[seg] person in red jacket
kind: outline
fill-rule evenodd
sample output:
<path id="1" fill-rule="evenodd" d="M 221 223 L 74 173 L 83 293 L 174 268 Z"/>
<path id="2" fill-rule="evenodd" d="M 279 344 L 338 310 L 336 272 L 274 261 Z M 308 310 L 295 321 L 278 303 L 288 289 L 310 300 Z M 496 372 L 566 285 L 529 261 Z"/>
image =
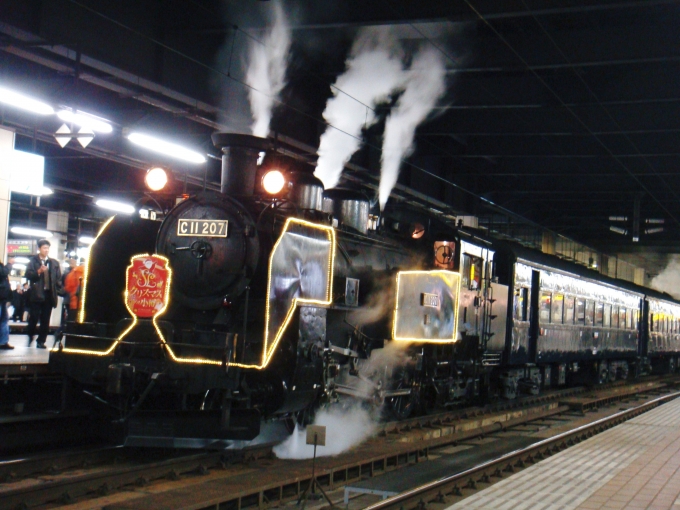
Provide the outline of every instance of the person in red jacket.
<path id="1" fill-rule="evenodd" d="M 70 271 L 66 274 L 64 282 L 64 290 L 68 293 L 69 299 L 69 303 L 67 317 L 67 321 L 74 321 L 76 320 L 79 307 L 80 289 L 84 275 L 84 267 L 82 264 L 83 260 L 80 258 L 80 264 L 77 265 L 76 259 L 69 259 Z"/>

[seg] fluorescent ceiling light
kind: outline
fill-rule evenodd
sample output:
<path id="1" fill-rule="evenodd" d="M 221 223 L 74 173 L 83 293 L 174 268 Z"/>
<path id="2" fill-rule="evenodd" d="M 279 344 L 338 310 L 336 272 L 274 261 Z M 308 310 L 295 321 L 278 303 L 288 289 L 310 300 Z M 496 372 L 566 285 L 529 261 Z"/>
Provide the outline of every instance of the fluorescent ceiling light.
<path id="1" fill-rule="evenodd" d="M 100 199 L 95 202 L 97 206 L 106 209 L 127 214 L 131 214 L 135 212 L 134 206 L 124 203 L 104 199 Z"/>
<path id="2" fill-rule="evenodd" d="M 90 245 L 94 243 L 95 242 L 95 238 L 90 236 L 81 236 L 80 235 L 79 240 L 81 243 Z M 72 254 L 75 255 L 75 254 L 76 253 Z"/>
<path id="3" fill-rule="evenodd" d="M 43 115 L 49 115 L 54 114 L 54 110 L 51 106 L 47 104 L 11 90 L 0 87 L 0 102 L 4 103 L 17 108 Z"/>
<path id="4" fill-rule="evenodd" d="M 17 263 L 21 263 L 26 264 L 30 262 L 30 259 L 26 257 L 24 257 L 18 256 L 20 257 L 15 257 L 15 262 Z"/>
<path id="5" fill-rule="evenodd" d="M 111 133 L 113 129 L 109 121 L 103 118 L 99 117 L 77 110 L 75 113 L 71 110 L 62 110 L 57 113 L 57 115 L 61 120 L 75 124 L 79 126 L 88 128 L 97 133 Z"/>
<path id="6" fill-rule="evenodd" d="M 53 194 L 53 189 L 43 186 L 30 186 L 20 190 L 16 190 L 12 189 L 12 192 L 15 193 L 27 194 L 37 196 L 42 196 L 49 195 Z"/>
<path id="7" fill-rule="evenodd" d="M 53 235 L 51 232 L 44 230 L 22 227 L 12 227 L 10 230 L 12 233 L 42 238 L 49 238 Z"/>
<path id="8" fill-rule="evenodd" d="M 133 132 L 128 135 L 128 140 L 136 144 L 152 151 L 164 154 L 186 161 L 194 163 L 202 163 L 206 162 L 205 156 L 199 153 L 176 144 L 169 142 L 147 135 Z"/>

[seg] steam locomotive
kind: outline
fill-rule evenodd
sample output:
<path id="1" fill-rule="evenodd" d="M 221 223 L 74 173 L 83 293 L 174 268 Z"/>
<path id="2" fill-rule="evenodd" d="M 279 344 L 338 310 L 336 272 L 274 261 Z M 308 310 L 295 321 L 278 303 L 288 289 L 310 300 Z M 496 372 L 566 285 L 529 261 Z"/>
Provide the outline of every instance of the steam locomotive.
<path id="1" fill-rule="evenodd" d="M 680 354 L 680 305 L 668 296 L 632 284 L 602 277 L 598 273 L 531 250 L 487 239 L 477 231 L 455 227 L 442 216 L 400 206 L 373 217 L 369 200 L 361 193 L 346 189 L 327 190 L 310 174 L 291 172 L 283 180 L 258 163 L 270 142 L 252 136 L 216 133 L 212 140 L 222 152 L 221 192 L 203 192 L 179 202 L 161 222 L 116 215 L 103 226 L 92 247 L 84 278 L 77 322 L 68 322 L 63 338 L 51 352 L 50 364 L 68 380 L 70 405 L 88 407 L 101 422 L 99 430 L 118 435 L 129 445 L 180 445 L 183 438 L 209 441 L 255 438 L 263 420 L 289 420 L 307 424 L 320 404 L 360 402 L 398 418 L 473 401 L 516 397 L 522 393 L 537 393 L 551 387 L 625 379 L 648 371 L 675 372 Z M 151 316 L 138 313 L 131 304 L 130 272 L 136 263 L 163 266 L 167 280 Z"/>

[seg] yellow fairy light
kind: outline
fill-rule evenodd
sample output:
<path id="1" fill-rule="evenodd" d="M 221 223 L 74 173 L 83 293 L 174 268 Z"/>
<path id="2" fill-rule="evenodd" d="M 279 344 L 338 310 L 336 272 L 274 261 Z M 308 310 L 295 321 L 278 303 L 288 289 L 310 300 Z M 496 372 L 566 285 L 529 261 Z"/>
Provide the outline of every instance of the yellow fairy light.
<path id="1" fill-rule="evenodd" d="M 458 329 L 459 295 L 460 297 L 461 280 L 460 273 L 446 270 L 413 270 L 411 271 L 401 271 L 397 274 L 396 283 L 396 295 L 392 334 L 393 339 L 399 341 L 403 341 L 427 343 L 453 343 L 457 341 Z M 436 338 L 399 337 L 397 333 L 397 329 L 399 317 L 399 296 L 400 282 L 402 275 L 417 275 L 438 276 L 443 280 L 448 283 L 448 285 L 455 293 L 453 302 L 454 312 L 453 334 L 452 338 L 446 338 L 442 339 Z"/>
<path id="2" fill-rule="evenodd" d="M 299 303 L 300 304 L 311 304 L 323 306 L 329 306 L 332 302 L 333 270 L 336 244 L 335 231 L 333 227 L 314 223 L 300 219 L 291 217 L 286 222 L 280 237 L 275 244 L 270 255 L 268 273 L 267 295 L 265 319 L 265 329 L 264 346 L 262 364 L 259 368 L 263 368 L 267 366 L 292 317 Z M 292 224 L 296 224 L 324 231 L 330 243 L 330 253 L 328 259 L 328 265 L 326 287 L 326 296 L 325 300 L 298 298 L 293 299 L 285 318 L 275 335 L 270 347 L 269 337 L 270 317 L 270 310 L 269 297 L 271 290 L 271 274 L 274 257 L 277 250 L 284 236 Z"/>
<path id="3" fill-rule="evenodd" d="M 330 243 L 330 253 L 328 259 L 326 295 L 324 300 L 300 298 L 294 298 L 281 325 L 274 336 L 270 347 L 269 336 L 269 327 L 270 311 L 269 298 L 266 304 L 265 331 L 264 345 L 261 365 L 229 362 L 230 366 L 248 369 L 263 369 L 268 365 L 278 344 L 286 330 L 299 304 L 311 304 L 323 306 L 329 306 L 332 302 L 333 271 L 336 242 L 335 231 L 332 227 L 318 224 L 295 218 L 290 218 L 286 221 L 281 235 L 275 244 L 270 255 L 268 273 L 267 296 L 269 296 L 271 285 L 271 270 L 274 255 L 281 241 L 292 225 L 295 224 L 324 231 Z M 152 317 L 152 322 L 162 344 L 173 361 L 180 363 L 222 365 L 224 361 L 205 358 L 183 358 L 176 355 L 171 346 L 166 341 L 156 320 L 166 309 L 169 303 L 169 292 L 172 274 L 168 259 L 158 255 L 154 256 L 165 260 L 168 273 L 168 279 L 164 307 Z M 63 348 L 63 352 L 101 356 L 111 355 L 117 344 L 137 325 L 137 318 L 128 305 L 127 289 L 125 295 L 125 301 L 126 307 L 133 317 L 133 323 L 113 343 L 107 350 L 103 351 Z M 131 264 L 136 258 L 149 257 L 148 253 L 132 257 Z"/>

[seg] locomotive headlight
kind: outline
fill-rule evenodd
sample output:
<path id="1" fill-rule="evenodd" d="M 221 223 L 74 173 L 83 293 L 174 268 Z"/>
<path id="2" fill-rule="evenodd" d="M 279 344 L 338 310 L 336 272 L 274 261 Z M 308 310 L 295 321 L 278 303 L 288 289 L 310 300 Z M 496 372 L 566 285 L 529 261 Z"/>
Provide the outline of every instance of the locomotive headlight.
<path id="1" fill-rule="evenodd" d="M 281 192 L 284 186 L 286 181 L 283 173 L 277 170 L 271 170 L 264 175 L 262 179 L 262 185 L 264 190 L 269 194 L 273 195 L 277 194 Z"/>
<path id="2" fill-rule="evenodd" d="M 165 187 L 168 182 L 168 178 L 167 173 L 164 169 L 159 167 L 155 167 L 148 170 L 145 178 L 145 183 L 148 188 L 153 191 L 159 191 Z"/>

